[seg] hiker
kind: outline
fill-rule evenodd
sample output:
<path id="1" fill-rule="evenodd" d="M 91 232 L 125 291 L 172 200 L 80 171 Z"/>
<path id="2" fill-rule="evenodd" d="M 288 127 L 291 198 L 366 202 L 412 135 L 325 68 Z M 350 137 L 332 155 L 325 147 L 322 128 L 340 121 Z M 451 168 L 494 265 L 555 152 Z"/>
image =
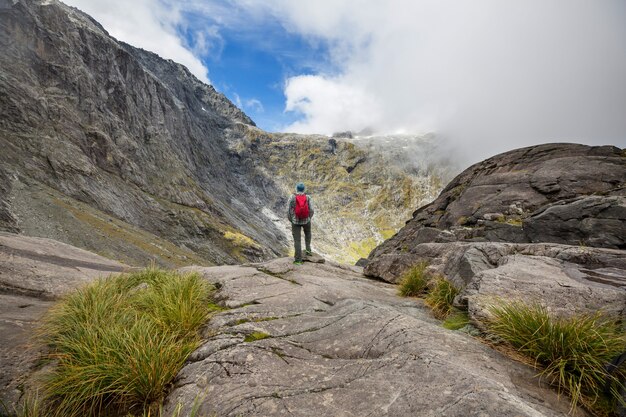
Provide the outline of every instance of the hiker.
<path id="1" fill-rule="evenodd" d="M 311 246 L 311 220 L 314 214 L 313 204 L 310 196 L 304 193 L 305 187 L 303 183 L 299 182 L 296 186 L 296 193 L 291 196 L 289 202 L 288 218 L 292 225 L 292 233 L 294 241 L 295 253 L 295 257 L 294 264 L 298 265 L 302 265 L 301 234 L 301 229 L 304 229 L 305 239 L 305 255 L 312 255 Z"/>

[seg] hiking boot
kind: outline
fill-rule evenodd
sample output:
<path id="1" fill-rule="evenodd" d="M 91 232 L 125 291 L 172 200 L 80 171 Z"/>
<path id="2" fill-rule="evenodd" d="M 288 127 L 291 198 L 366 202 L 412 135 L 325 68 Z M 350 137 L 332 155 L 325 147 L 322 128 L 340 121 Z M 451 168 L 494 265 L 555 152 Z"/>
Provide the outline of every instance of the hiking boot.
<path id="1" fill-rule="evenodd" d="M 301 261 L 294 261 L 293 264 L 296 265 L 303 265 L 303 262 Z"/>
<path id="2" fill-rule="evenodd" d="M 310 256 L 314 255 L 313 254 L 313 252 L 311 251 L 306 250 L 304 251 L 305 255 Z"/>

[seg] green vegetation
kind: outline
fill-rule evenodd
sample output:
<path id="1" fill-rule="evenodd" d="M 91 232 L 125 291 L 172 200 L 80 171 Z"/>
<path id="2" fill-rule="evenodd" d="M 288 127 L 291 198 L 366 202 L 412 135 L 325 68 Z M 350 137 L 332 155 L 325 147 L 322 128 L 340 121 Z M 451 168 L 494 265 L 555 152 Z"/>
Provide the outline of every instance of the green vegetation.
<path id="1" fill-rule="evenodd" d="M 523 224 L 522 218 L 518 216 L 507 217 L 503 215 L 499 216 L 495 219 L 496 222 L 510 225 L 518 227 L 521 227 Z"/>
<path id="2" fill-rule="evenodd" d="M 225 231 L 223 235 L 226 240 L 230 241 L 234 245 L 238 247 L 254 247 L 258 248 L 260 246 L 251 239 L 251 238 L 238 232 Z"/>
<path id="3" fill-rule="evenodd" d="M 426 293 L 428 284 L 430 277 L 426 270 L 428 263 L 424 261 L 411 267 L 402 275 L 398 291 L 401 296 L 410 297 L 415 297 L 423 295 Z"/>
<path id="4" fill-rule="evenodd" d="M 265 339 L 271 337 L 269 334 L 262 332 L 254 332 L 244 337 L 244 342 L 253 342 L 259 340 Z"/>
<path id="5" fill-rule="evenodd" d="M 432 309 L 434 315 L 439 319 L 445 319 L 449 316 L 453 309 L 452 304 L 454 299 L 460 290 L 440 275 L 433 276 L 427 272 L 428 263 L 423 261 L 410 268 L 402 275 L 398 291 L 401 296 L 409 297 L 410 296 L 417 297 L 424 296 L 426 304 Z M 465 326 L 468 322 L 467 313 L 459 311 L 455 316 L 448 324 L 444 324 L 444 327 L 457 329 Z"/>
<path id="6" fill-rule="evenodd" d="M 626 376 L 625 371 L 611 377 L 612 387 L 612 398 L 602 398 L 602 389 L 608 377 L 604 367 L 611 359 L 626 350 L 626 335 L 616 322 L 604 318 L 599 314 L 562 318 L 553 316 L 542 305 L 528 305 L 520 302 L 498 304 L 490 309 L 493 318 L 488 325 L 489 331 L 503 339 L 521 353 L 531 358 L 542 370 L 540 375 L 556 386 L 560 392 L 567 392 L 571 397 L 572 409 L 579 403 L 599 413 L 607 414 L 618 400 L 618 388 Z"/>
<path id="7" fill-rule="evenodd" d="M 430 288 L 425 299 L 426 304 L 431 307 L 435 316 L 440 319 L 446 318 L 449 314 L 452 308 L 452 304 L 454 299 L 459 292 L 458 288 L 441 276 L 437 276 L 429 285 Z"/>
<path id="8" fill-rule="evenodd" d="M 458 330 L 468 325 L 469 323 L 469 317 L 468 312 L 456 309 L 452 309 L 449 314 L 445 319 L 442 324 L 443 327 L 449 330 Z"/>
<path id="9" fill-rule="evenodd" d="M 208 318 L 211 312 L 222 309 L 211 302 L 213 287 L 196 274 L 182 274 L 155 269 L 148 269 L 133 273 L 100 280 L 73 293 L 53 308 L 43 327 L 43 338 L 50 348 L 50 357 L 58 363 L 44 383 L 44 400 L 47 410 L 46 415 L 71 416 L 91 416 L 107 414 L 138 413 L 149 413 L 157 411 L 166 389 L 180 369 L 186 359 L 200 344 L 198 329 Z"/>
<path id="10" fill-rule="evenodd" d="M 507 224 L 518 227 L 522 227 L 523 223 L 522 219 L 520 218 L 510 218 L 506 220 L 506 222 Z"/>
<path id="11" fill-rule="evenodd" d="M 106 214 L 84 203 L 60 195 L 57 197 L 53 195 L 50 202 L 66 211 L 77 222 L 77 227 L 89 234 L 103 236 L 102 242 L 106 242 L 98 253 L 103 256 L 113 259 L 118 259 L 130 265 L 145 264 L 146 258 L 155 259 L 162 265 L 182 266 L 189 265 L 206 265 L 210 264 L 191 250 L 181 248 L 172 243 L 149 232 Z M 118 246 L 130 249 L 120 252 Z M 165 205 L 166 201 L 158 201 Z"/>
<path id="12" fill-rule="evenodd" d="M 363 258 L 367 258 L 372 250 L 377 246 L 377 244 L 374 238 L 367 238 L 357 242 L 351 242 L 347 248 L 345 248 L 345 251 L 350 258 L 358 259 Z"/>
<path id="13" fill-rule="evenodd" d="M 182 416 L 182 404 L 179 403 L 172 412 L 171 415 L 167 416 L 163 414 L 163 410 L 161 406 L 154 412 L 149 409 L 144 411 L 141 417 L 199 417 L 199 410 L 200 402 L 197 400 L 200 398 L 196 398 L 190 412 L 187 416 Z M 136 417 L 131 414 L 125 417 Z"/>

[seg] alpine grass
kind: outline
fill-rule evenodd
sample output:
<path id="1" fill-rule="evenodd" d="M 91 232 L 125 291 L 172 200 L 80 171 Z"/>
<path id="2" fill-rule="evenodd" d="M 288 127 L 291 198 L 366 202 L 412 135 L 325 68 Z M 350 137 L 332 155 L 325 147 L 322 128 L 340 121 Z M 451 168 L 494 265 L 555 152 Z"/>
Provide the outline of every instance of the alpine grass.
<path id="1" fill-rule="evenodd" d="M 469 315 L 467 311 L 456 309 L 453 308 L 443 322 L 441 326 L 449 330 L 458 330 L 466 326 L 470 323 L 469 319 Z"/>
<path id="2" fill-rule="evenodd" d="M 152 268 L 138 272 L 99 280 L 71 294 L 53 308 L 43 327 L 44 342 L 50 347 L 50 356 L 57 364 L 44 383 L 44 395 L 49 414 L 68 416 L 92 416 L 156 410 L 162 400 L 167 387 L 181 368 L 186 359 L 200 344 L 198 329 L 216 308 L 211 299 L 213 287 L 196 274 L 181 274 Z"/>
<path id="3" fill-rule="evenodd" d="M 401 280 L 398 291 L 401 296 L 408 297 L 416 297 L 424 294 L 427 289 L 430 277 L 426 270 L 428 263 L 426 262 L 421 262 L 409 268 L 401 277 Z"/>
<path id="4" fill-rule="evenodd" d="M 434 279 L 430 285 L 430 289 L 425 298 L 425 303 L 430 306 L 435 316 L 439 319 L 445 319 L 451 311 L 454 298 L 455 298 L 459 291 L 454 285 L 441 276 L 434 278 Z"/>
<path id="5" fill-rule="evenodd" d="M 489 331 L 512 345 L 516 350 L 532 359 L 541 371 L 539 375 L 557 387 L 559 393 L 564 392 L 570 395 L 572 409 L 581 404 L 594 411 L 605 414 L 615 407 L 620 397 L 619 390 L 626 376 L 623 369 L 611 375 L 605 371 L 605 366 L 613 358 L 626 350 L 626 335 L 617 322 L 603 317 L 600 313 L 567 317 L 556 317 L 550 314 L 545 307 L 538 304 L 528 305 L 521 302 L 501 303 L 490 308 L 493 317 L 488 324 Z M 611 387 L 608 398 L 602 394 L 605 386 Z"/>

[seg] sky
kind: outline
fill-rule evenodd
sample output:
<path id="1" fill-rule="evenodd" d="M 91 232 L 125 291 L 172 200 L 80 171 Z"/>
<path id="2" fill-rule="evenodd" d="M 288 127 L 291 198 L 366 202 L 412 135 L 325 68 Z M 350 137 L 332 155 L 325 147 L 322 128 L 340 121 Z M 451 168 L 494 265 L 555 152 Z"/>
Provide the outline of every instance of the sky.
<path id="1" fill-rule="evenodd" d="M 353 0 L 133 0 L 65 0 L 96 18 L 114 37 L 183 64 L 200 79 L 212 85 L 243 109 L 263 130 L 329 134 L 340 131 L 419 134 L 430 133 L 472 161 L 518 147 L 550 142 L 626 145 L 626 0 Z"/>

